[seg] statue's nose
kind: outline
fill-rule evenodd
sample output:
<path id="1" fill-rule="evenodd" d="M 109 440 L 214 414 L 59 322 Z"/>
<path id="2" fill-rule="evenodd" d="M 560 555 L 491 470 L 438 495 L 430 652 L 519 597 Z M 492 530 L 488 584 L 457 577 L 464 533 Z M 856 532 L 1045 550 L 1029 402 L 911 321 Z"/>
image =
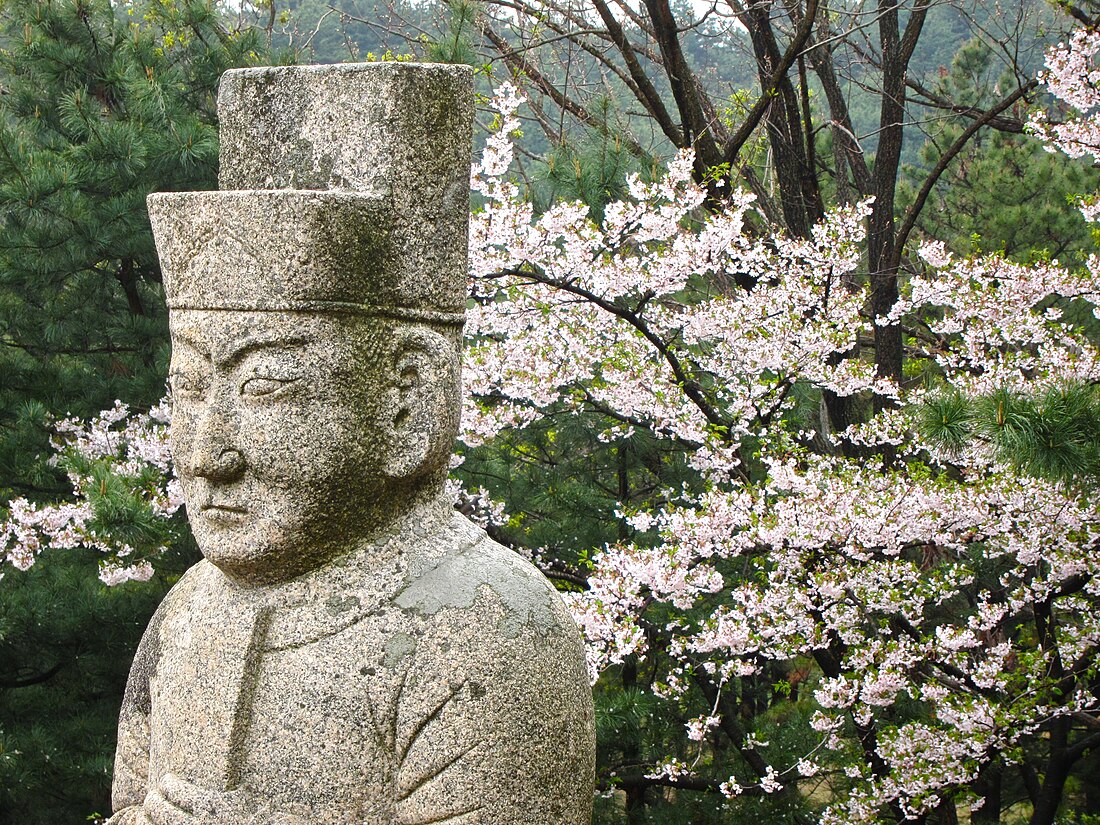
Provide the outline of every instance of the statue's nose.
<path id="1" fill-rule="evenodd" d="M 232 481 L 240 477 L 245 468 L 245 461 L 241 452 L 234 448 L 227 447 L 219 450 L 215 449 L 206 449 L 200 450 L 195 467 L 195 474 L 213 481 L 222 482 Z"/>
<path id="2" fill-rule="evenodd" d="M 235 444 L 236 429 L 234 416 L 223 398 L 214 398 L 200 415 L 195 433 L 194 448 L 190 464 L 193 475 L 217 482 L 228 482 L 238 479 L 247 466 L 244 457 Z"/>

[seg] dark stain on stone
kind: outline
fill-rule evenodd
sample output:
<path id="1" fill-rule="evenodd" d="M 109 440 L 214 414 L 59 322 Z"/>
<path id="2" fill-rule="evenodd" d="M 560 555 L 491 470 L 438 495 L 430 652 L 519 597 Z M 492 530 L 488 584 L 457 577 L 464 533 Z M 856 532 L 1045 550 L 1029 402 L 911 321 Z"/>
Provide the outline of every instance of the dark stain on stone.
<path id="1" fill-rule="evenodd" d="M 349 596 L 342 598 L 335 596 L 331 596 L 325 603 L 326 609 L 329 614 L 335 616 L 355 609 L 360 606 L 360 601 L 358 597 L 354 596 Z"/>

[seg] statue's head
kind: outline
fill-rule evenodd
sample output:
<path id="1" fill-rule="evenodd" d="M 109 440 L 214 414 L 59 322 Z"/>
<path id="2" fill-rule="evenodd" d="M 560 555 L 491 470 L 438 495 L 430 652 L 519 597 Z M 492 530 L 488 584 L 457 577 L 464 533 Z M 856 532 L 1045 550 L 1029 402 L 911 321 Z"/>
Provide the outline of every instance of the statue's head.
<path id="1" fill-rule="evenodd" d="M 349 193 L 282 191 L 176 193 L 150 197 L 150 209 L 164 273 L 173 345 L 170 378 L 173 400 L 172 450 L 193 530 L 205 557 L 235 579 L 248 582 L 287 580 L 377 537 L 415 501 L 425 500 L 442 486 L 460 414 L 459 346 L 465 297 L 462 273 L 424 273 L 418 278 L 401 274 L 392 240 L 393 213 L 384 198 Z"/>

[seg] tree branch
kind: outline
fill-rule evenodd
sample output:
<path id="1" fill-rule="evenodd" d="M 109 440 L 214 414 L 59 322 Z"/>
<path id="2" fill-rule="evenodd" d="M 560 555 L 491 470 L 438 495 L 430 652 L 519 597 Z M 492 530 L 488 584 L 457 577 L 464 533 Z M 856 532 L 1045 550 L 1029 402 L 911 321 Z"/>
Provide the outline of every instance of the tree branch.
<path id="1" fill-rule="evenodd" d="M 43 672 L 24 677 L 17 677 L 13 679 L 0 679 L 0 688 L 7 689 L 14 689 L 41 684 L 48 681 L 62 669 L 66 663 L 65 661 L 55 664 L 54 666 Z"/>
<path id="2" fill-rule="evenodd" d="M 705 397 L 699 384 L 672 350 L 671 345 L 655 333 L 644 320 L 629 310 L 592 292 L 567 281 L 550 278 L 534 269 L 528 270 L 509 268 L 495 274 L 500 275 L 509 275 L 556 288 L 577 296 L 622 319 L 632 326 L 655 347 L 672 370 L 673 375 L 683 391 L 710 423 L 724 432 L 729 430 L 731 425 Z"/>
<path id="3" fill-rule="evenodd" d="M 560 108 L 605 135 L 610 135 L 611 131 L 606 121 L 594 115 L 587 109 L 561 92 L 555 84 L 520 54 L 514 51 L 505 39 L 500 35 L 486 22 L 483 31 L 505 61 L 514 71 L 527 77 L 547 96 L 551 98 Z M 647 159 L 651 156 L 637 141 L 625 135 L 616 135 L 636 157 Z"/>
<path id="4" fill-rule="evenodd" d="M 760 96 L 733 137 L 726 143 L 724 154 L 725 162 L 731 163 L 751 136 L 771 104 L 771 99 L 777 92 L 779 85 L 805 46 L 812 32 L 818 4 L 818 0 L 809 0 L 806 13 L 796 30 L 788 47 L 772 74 L 769 82 L 762 88 Z"/>
<path id="5" fill-rule="evenodd" d="M 974 121 L 966 129 L 942 155 L 936 165 L 926 178 L 916 197 L 907 210 L 896 236 L 895 250 L 900 254 L 928 198 L 939 179 L 954 159 L 962 150 L 978 130 L 985 126 L 995 117 L 1010 107 L 1038 86 L 1038 80 L 1032 79 Z"/>

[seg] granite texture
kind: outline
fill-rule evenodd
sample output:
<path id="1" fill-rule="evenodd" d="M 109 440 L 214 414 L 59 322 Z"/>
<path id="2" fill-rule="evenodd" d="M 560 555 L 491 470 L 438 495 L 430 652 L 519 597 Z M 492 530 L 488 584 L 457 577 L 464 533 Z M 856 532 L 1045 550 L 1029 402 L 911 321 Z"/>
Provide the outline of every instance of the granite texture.
<path id="1" fill-rule="evenodd" d="M 290 189 L 309 190 L 352 190 L 389 199 L 392 205 L 391 233 L 401 252 L 395 274 L 407 283 L 420 279 L 465 284 L 469 207 L 469 164 L 473 113 L 472 72 L 465 66 L 390 62 L 386 63 L 244 69 L 224 73 L 218 99 L 220 154 L 219 188 L 225 190 Z"/>
<path id="2" fill-rule="evenodd" d="M 171 590 L 149 626 L 135 659 L 120 719 L 111 825 L 306 825 L 520 825 L 587 825 L 591 819 L 594 761 L 593 709 L 579 633 L 554 589 L 533 567 L 454 512 L 442 489 L 462 404 L 459 360 L 464 290 L 470 95 L 469 73 L 450 67 L 378 64 L 370 66 L 256 70 L 226 74 L 219 103 L 223 134 L 222 192 L 151 195 L 149 205 L 164 274 L 172 334 L 173 450 L 191 524 L 205 558 Z"/>

